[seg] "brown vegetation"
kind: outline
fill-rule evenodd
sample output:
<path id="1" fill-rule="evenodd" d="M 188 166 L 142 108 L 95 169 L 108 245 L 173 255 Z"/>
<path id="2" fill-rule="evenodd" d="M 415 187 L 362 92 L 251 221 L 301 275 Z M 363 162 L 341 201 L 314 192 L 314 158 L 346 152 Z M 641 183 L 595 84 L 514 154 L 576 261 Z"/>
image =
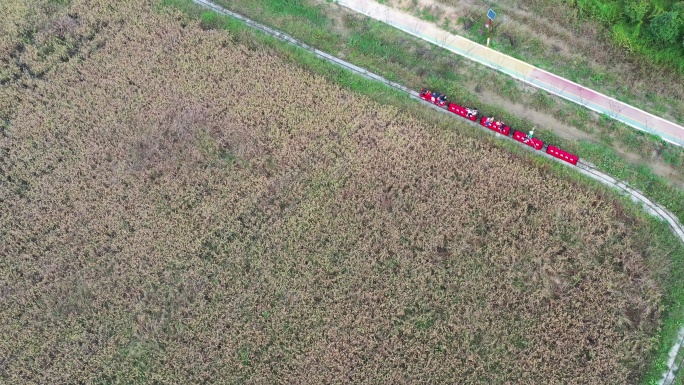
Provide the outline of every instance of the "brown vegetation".
<path id="1" fill-rule="evenodd" d="M 73 1 L 68 10 L 101 43 L 74 52 L 79 59 L 56 63 L 40 78 L 25 76 L 10 82 L 4 90 L 15 104 L 0 106 L 9 119 L 0 136 L 0 348 L 0 383 L 198 383 L 202 382 L 255 383 L 631 383 L 641 374 L 659 324 L 661 292 L 646 264 L 660 259 L 634 229 L 640 225 L 615 199 L 560 177 L 490 143 L 427 124 L 394 107 L 377 105 L 308 73 L 266 49 L 238 44 L 226 34 L 179 22 L 177 14 L 155 14 L 147 4 L 117 2 L 120 9 L 109 9 L 109 2 Z M 73 25 L 55 14 L 53 32 Z"/>

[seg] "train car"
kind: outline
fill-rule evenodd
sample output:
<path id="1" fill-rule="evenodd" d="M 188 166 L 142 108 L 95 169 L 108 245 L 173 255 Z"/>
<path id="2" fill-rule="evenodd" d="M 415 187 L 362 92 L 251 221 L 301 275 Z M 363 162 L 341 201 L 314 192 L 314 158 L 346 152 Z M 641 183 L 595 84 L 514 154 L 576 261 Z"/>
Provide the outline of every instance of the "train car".
<path id="1" fill-rule="evenodd" d="M 547 154 L 555 157 L 567 162 L 573 165 L 577 165 L 579 158 L 578 156 L 565 151 L 555 146 L 549 145 L 546 150 Z"/>
<path id="2" fill-rule="evenodd" d="M 490 129 L 503 135 L 508 136 L 510 132 L 510 127 L 495 121 L 488 122 L 489 118 L 488 118 L 484 116 L 480 118 L 480 124 L 485 127 Z"/>
<path id="3" fill-rule="evenodd" d="M 528 145 L 536 149 L 537 150 L 541 150 L 544 144 L 543 141 L 540 140 L 536 138 L 530 138 L 525 134 L 519 131 L 515 131 L 513 137 L 515 140 Z"/>
<path id="4" fill-rule="evenodd" d="M 473 112 L 469 112 L 467 108 L 458 105 L 452 102 L 447 106 L 449 111 L 462 117 L 472 121 L 476 121 L 477 119 L 477 113 L 475 109 L 473 114 Z"/>
<path id="5" fill-rule="evenodd" d="M 432 92 L 424 88 L 423 88 L 419 94 L 420 98 L 424 100 L 432 103 L 440 107 L 446 107 L 447 103 L 447 99 L 446 95 L 436 92 Z"/>

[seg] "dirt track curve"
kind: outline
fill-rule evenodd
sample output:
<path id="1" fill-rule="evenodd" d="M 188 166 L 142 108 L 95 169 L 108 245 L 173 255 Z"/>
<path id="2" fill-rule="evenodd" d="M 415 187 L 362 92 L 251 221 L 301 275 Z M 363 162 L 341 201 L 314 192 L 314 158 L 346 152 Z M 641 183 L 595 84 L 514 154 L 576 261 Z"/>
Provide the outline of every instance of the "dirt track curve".
<path id="1" fill-rule="evenodd" d="M 410 89 L 402 85 L 388 80 L 369 71 L 307 45 L 291 36 L 253 21 L 243 16 L 226 9 L 208 0 L 192 0 L 197 4 L 208 8 L 218 13 L 236 18 L 250 26 L 276 38 L 300 47 L 312 53 L 322 59 L 373 80 L 381 82 L 388 86 L 405 93 L 436 110 L 447 113 L 451 116 L 456 116 L 441 108 L 420 99 L 418 92 Z M 576 169 L 583 174 L 601 183 L 611 187 L 630 197 L 635 202 L 641 204 L 644 210 L 654 216 L 668 223 L 675 234 L 684 244 L 684 227 L 679 222 L 675 215 L 660 205 L 647 198 L 639 191 L 630 187 L 627 183 L 618 180 L 600 171 L 592 164 L 581 159 L 577 167 L 521 144 L 522 148 L 533 151 L 539 155 Z M 670 385 L 674 381 L 675 376 L 683 361 L 675 362 L 680 349 L 684 342 L 684 328 L 682 328 L 670 352 L 666 370 L 658 385 Z M 485 128 L 469 120 L 459 119 L 490 133 L 503 140 L 513 140 Z"/>

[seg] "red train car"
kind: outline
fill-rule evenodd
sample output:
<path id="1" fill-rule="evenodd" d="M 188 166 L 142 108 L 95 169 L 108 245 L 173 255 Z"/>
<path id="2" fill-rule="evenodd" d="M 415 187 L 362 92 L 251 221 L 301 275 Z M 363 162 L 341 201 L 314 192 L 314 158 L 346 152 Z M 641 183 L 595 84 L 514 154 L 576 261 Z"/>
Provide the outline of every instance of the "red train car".
<path id="1" fill-rule="evenodd" d="M 432 103 L 441 107 L 445 107 L 447 103 L 446 95 L 430 91 L 424 88 L 423 88 L 419 94 L 420 98 L 427 101 Z"/>
<path id="2" fill-rule="evenodd" d="M 573 165 L 577 165 L 579 158 L 578 156 L 565 151 L 555 146 L 549 145 L 547 148 L 546 152 L 550 155 L 565 161 Z"/>
<path id="3" fill-rule="evenodd" d="M 477 114 L 469 114 L 467 109 L 454 103 L 449 103 L 448 110 L 462 117 L 472 121 L 476 121 L 477 119 Z"/>
<path id="4" fill-rule="evenodd" d="M 506 136 L 508 136 L 510 132 L 510 127 L 493 121 L 489 123 L 486 122 L 488 118 L 483 116 L 480 120 L 481 125 Z"/>
<path id="5" fill-rule="evenodd" d="M 527 135 L 519 131 L 515 131 L 513 137 L 516 140 L 520 142 L 528 145 L 536 149 L 537 150 L 541 150 L 543 146 L 544 142 L 534 137 L 530 139 Z"/>

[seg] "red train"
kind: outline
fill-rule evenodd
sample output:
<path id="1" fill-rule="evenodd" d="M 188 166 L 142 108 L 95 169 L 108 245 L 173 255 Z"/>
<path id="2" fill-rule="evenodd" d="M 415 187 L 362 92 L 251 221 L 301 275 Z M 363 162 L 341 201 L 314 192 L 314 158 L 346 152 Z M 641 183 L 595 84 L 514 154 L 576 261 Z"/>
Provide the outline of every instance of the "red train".
<path id="1" fill-rule="evenodd" d="M 533 131 L 528 134 L 518 131 L 514 131 L 508 126 L 501 121 L 496 121 L 493 117 L 480 116 L 479 123 L 483 126 L 500 134 L 508 136 L 537 150 L 543 151 L 550 155 L 574 165 L 578 163 L 579 157 L 554 146 L 545 143 L 537 138 L 533 137 Z M 475 109 L 460 106 L 452 102 L 448 101 L 446 95 L 436 92 L 432 92 L 424 88 L 419 93 L 421 99 L 425 100 L 438 106 L 444 108 L 453 113 L 474 122 L 478 120 L 479 112 Z"/>

